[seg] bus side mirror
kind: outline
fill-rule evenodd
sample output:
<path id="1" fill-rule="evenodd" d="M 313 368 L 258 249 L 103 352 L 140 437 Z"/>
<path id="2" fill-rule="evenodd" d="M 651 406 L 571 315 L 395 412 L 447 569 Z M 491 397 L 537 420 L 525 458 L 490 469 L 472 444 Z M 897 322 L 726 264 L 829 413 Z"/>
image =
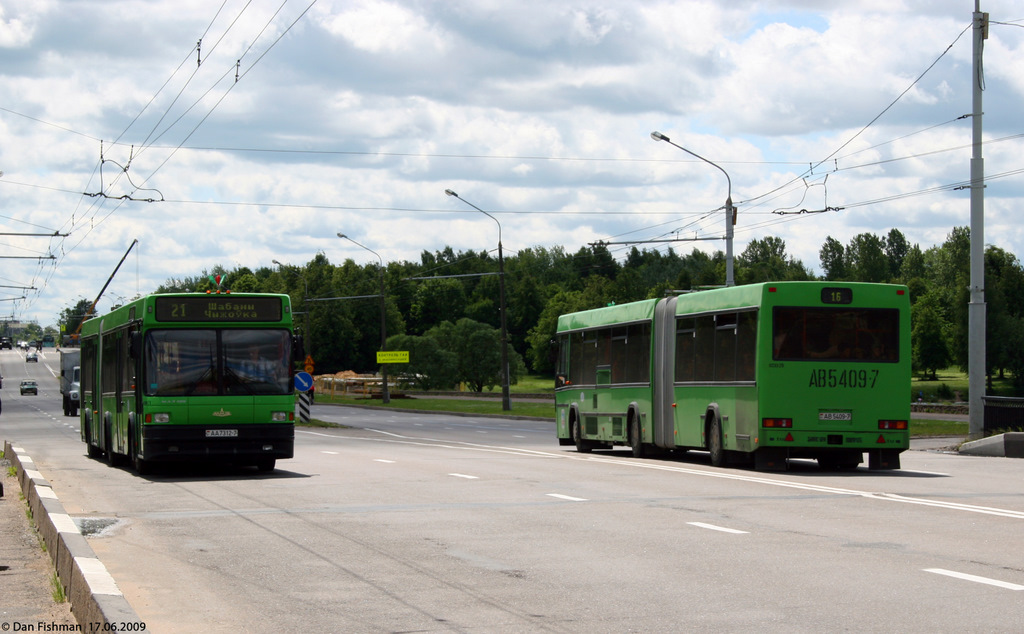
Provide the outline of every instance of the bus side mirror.
<path id="1" fill-rule="evenodd" d="M 292 362 L 293 366 L 297 364 L 302 365 L 304 362 L 306 356 L 304 348 L 304 341 L 302 335 L 292 335 Z"/>
<path id="2" fill-rule="evenodd" d="M 129 348 L 128 350 L 129 358 L 136 359 L 140 358 L 141 354 L 141 332 L 135 331 L 130 333 L 129 338 Z"/>

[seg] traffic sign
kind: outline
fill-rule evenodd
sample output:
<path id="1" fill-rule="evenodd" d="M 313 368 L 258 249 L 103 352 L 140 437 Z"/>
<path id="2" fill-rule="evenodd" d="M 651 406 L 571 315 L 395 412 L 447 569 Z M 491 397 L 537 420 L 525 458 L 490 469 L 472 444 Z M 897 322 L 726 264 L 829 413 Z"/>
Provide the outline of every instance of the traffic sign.
<path id="1" fill-rule="evenodd" d="M 389 363 L 409 363 L 409 351 L 378 351 L 376 354 L 378 364 Z"/>
<path id="2" fill-rule="evenodd" d="M 297 372 L 294 377 L 294 385 L 296 390 L 300 392 L 307 392 L 313 385 L 313 377 L 308 372 Z"/>

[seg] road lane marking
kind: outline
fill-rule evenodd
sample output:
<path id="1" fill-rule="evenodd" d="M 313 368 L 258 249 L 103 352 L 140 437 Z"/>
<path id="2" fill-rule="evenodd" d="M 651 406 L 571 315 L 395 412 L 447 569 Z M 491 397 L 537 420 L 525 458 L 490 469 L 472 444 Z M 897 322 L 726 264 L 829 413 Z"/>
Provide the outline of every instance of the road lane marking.
<path id="1" fill-rule="evenodd" d="M 657 470 L 719 479 L 739 481 L 833 495 L 857 497 L 876 500 L 926 506 L 944 509 L 976 513 L 1024 520 L 1024 511 L 1020 511 L 919 498 L 908 497 L 884 492 L 841 488 L 734 472 L 726 470 L 710 470 L 617 457 L 535 450 L 428 438 L 416 438 L 373 428 L 363 428 L 368 431 L 391 437 L 378 439 L 352 438 L 319 432 L 297 431 L 301 433 L 355 441 L 388 442 L 462 450 L 490 452 L 531 457 L 575 460 L 635 469 Z"/>
<path id="2" fill-rule="evenodd" d="M 552 497 L 568 501 L 578 501 L 576 502 L 588 501 L 587 499 L 574 497 L 566 495 L 554 493 L 549 493 L 545 495 Z"/>
<path id="3" fill-rule="evenodd" d="M 923 571 L 969 581 L 990 585 L 1016 591 L 1024 591 L 1024 585 L 1020 585 L 968 574 L 942 569 L 932 568 L 934 569 L 925 569 Z"/>
<path id="4" fill-rule="evenodd" d="M 325 451 L 321 451 L 321 453 L 331 455 L 339 455 L 339 452 L 332 451 L 328 451 L 324 450 Z"/>
<path id="5" fill-rule="evenodd" d="M 476 476 L 456 473 L 449 473 L 450 476 L 459 478 L 475 480 L 476 479 L 480 479 Z"/>
<path id="6" fill-rule="evenodd" d="M 374 459 L 375 462 L 377 462 L 389 464 L 393 464 L 396 462 L 392 460 L 382 459 Z"/>
<path id="7" fill-rule="evenodd" d="M 697 527 L 718 531 L 733 534 L 748 534 L 748 532 L 740 530 L 717 526 L 700 522 L 687 522 L 687 524 Z"/>

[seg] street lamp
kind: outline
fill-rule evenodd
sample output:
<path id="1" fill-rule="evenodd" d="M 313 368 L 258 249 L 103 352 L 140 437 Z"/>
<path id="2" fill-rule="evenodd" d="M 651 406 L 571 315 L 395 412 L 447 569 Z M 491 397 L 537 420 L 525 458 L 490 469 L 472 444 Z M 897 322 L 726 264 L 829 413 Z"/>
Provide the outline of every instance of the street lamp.
<path id="1" fill-rule="evenodd" d="M 380 264 L 379 287 L 380 321 L 380 330 L 381 338 L 380 351 L 386 351 L 386 312 L 384 288 L 384 268 L 382 259 L 379 254 L 342 233 L 338 231 L 337 235 L 339 238 L 347 240 L 369 252 L 376 256 Z M 387 363 L 380 364 L 382 381 L 382 403 L 386 404 L 390 403 L 390 396 L 388 384 L 387 369 Z"/>
<path id="2" fill-rule="evenodd" d="M 725 206 L 726 216 L 726 286 L 734 286 L 733 265 L 733 230 L 736 220 L 736 211 L 731 198 L 731 180 L 728 174 L 722 167 L 711 161 L 671 141 L 669 137 L 655 130 L 649 135 L 656 141 L 664 141 L 693 156 L 719 169 L 727 178 L 728 193 Z"/>
<path id="3" fill-rule="evenodd" d="M 502 411 L 511 411 L 509 388 L 509 375 L 507 341 L 506 297 L 505 286 L 505 280 L 500 222 L 489 213 L 460 197 L 457 193 L 450 189 L 446 189 L 445 194 L 457 198 L 466 204 L 494 220 L 498 226 L 499 235 L 498 244 L 498 252 L 500 299 L 501 356 Z"/>
<path id="4" fill-rule="evenodd" d="M 303 312 L 305 325 L 304 338 L 308 339 L 307 345 L 312 348 L 312 336 L 309 327 L 308 283 L 304 274 L 297 272 L 300 271 L 299 267 L 292 265 L 285 265 L 275 259 L 271 261 L 282 269 L 294 269 L 296 273 L 302 280 L 304 284 L 304 294 L 303 298 L 304 308 Z M 294 315 L 294 307 L 293 312 Z"/>

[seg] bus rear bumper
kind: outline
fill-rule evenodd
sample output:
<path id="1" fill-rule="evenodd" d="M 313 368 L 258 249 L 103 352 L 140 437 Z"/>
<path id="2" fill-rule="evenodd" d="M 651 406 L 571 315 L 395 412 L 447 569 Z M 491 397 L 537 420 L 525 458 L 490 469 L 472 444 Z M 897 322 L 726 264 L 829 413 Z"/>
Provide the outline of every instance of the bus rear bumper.
<path id="1" fill-rule="evenodd" d="M 291 459 L 294 454 L 294 423 L 248 424 L 228 426 L 204 425 L 144 425 L 141 430 L 142 438 L 139 450 L 139 457 L 147 461 L 163 461 L 216 459 L 242 462 L 271 459 Z"/>

